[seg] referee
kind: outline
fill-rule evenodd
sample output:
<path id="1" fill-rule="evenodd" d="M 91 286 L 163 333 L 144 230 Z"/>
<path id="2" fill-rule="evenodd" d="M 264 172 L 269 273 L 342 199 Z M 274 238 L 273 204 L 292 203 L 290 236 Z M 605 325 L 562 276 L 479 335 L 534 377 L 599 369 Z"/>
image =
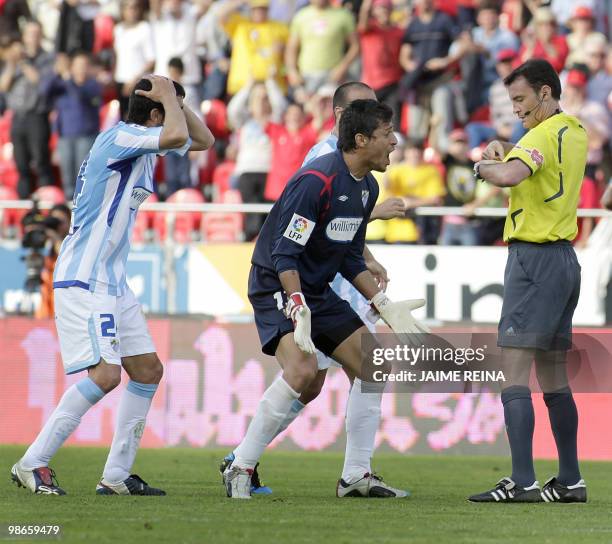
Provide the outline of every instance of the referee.
<path id="1" fill-rule="evenodd" d="M 512 458 L 512 476 L 501 479 L 493 489 L 468 498 L 472 502 L 586 502 L 586 486 L 580 474 L 577 453 L 578 414 L 566 374 L 566 354 L 571 345 L 572 318 L 578 301 L 580 288 L 580 267 L 571 243 L 577 233 L 577 208 L 587 157 L 587 134 L 578 119 L 561 111 L 559 107 L 561 87 L 558 75 L 546 60 L 530 60 L 518 67 L 504 80 L 515 112 L 528 132 L 516 145 L 495 141 L 490 143 L 483 154 L 483 160 L 475 165 L 476 177 L 500 187 L 511 187 L 510 204 L 504 230 L 504 240 L 509 243 L 509 254 L 505 271 L 503 305 L 498 330 L 498 344 L 502 349 L 502 361 L 506 382 L 501 397 Z M 538 381 L 543 392 L 559 457 L 559 475 L 548 480 L 541 490 L 535 475 L 532 454 L 534 415 L 529 380 L 532 362 L 535 361 Z"/>

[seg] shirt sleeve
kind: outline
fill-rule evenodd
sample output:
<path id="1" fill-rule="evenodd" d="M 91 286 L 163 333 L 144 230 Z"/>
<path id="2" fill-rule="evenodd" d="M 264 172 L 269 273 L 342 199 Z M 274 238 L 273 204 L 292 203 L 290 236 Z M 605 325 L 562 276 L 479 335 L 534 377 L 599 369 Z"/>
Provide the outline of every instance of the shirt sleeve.
<path id="1" fill-rule="evenodd" d="M 287 270 L 297 270 L 299 257 L 305 249 L 319 219 L 319 213 L 328 193 L 323 191 L 324 187 L 324 181 L 314 174 L 306 174 L 289 183 L 280 202 L 280 209 L 274 235 L 272 247 L 271 260 L 278 275 Z"/>
<path id="2" fill-rule="evenodd" d="M 363 255 L 365 244 L 365 239 L 368 222 L 373 209 L 378 199 L 379 193 L 378 183 L 372 178 L 368 188 L 370 192 L 367 204 L 367 210 L 362 222 L 349 247 L 339 272 L 347 281 L 351 282 L 361 273 L 367 269 Z"/>
<path id="3" fill-rule="evenodd" d="M 119 128 L 116 134 L 114 143 L 120 150 L 118 158 L 122 159 L 135 157 L 146 154 L 153 154 L 164 155 L 171 151 L 180 155 L 184 155 L 191 145 L 191 138 L 188 139 L 185 145 L 177 149 L 164 149 L 160 148 L 160 136 L 164 126 L 152 127 L 146 127 L 134 125 L 124 125 Z"/>
<path id="4" fill-rule="evenodd" d="M 522 137 L 512 150 L 506 156 L 504 160 L 506 162 L 516 159 L 520 160 L 528 166 L 532 175 L 545 165 L 545 157 L 549 156 L 550 150 L 549 151 L 546 135 L 543 128 L 539 127 L 535 127 Z"/>

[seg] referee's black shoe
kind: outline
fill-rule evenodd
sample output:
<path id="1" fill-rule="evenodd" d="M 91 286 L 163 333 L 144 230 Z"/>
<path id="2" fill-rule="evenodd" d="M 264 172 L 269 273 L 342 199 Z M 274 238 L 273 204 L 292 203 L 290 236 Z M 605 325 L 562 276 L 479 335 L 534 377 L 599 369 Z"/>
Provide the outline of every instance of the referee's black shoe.
<path id="1" fill-rule="evenodd" d="M 541 494 L 542 499 L 546 502 L 577 503 L 587 503 L 587 494 L 585 481 L 583 479 L 579 480 L 576 484 L 568 486 L 561 484 L 557 481 L 556 477 L 551 477 L 543 486 Z"/>
<path id="2" fill-rule="evenodd" d="M 467 499 L 471 502 L 488 502 L 493 503 L 497 502 L 528 503 L 533 503 L 542 502 L 541 493 L 538 480 L 528 487 L 523 487 L 517 486 L 513 480 L 508 477 L 503 477 L 493 489 L 479 494 L 473 495 Z"/>

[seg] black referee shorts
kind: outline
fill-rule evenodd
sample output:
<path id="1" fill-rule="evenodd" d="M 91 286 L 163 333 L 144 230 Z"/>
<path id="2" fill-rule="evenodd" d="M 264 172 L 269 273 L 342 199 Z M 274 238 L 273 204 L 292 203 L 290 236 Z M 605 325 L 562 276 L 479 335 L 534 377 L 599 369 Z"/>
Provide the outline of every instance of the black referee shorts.
<path id="1" fill-rule="evenodd" d="M 540 244 L 524 242 L 511 242 L 504 277 L 504 289 L 502 313 L 498 328 L 498 347 L 533 348 L 544 350 L 570 350 L 572 339 L 572 319 L 579 298 L 581 275 L 581 269 L 574 250 L 569 240 Z"/>

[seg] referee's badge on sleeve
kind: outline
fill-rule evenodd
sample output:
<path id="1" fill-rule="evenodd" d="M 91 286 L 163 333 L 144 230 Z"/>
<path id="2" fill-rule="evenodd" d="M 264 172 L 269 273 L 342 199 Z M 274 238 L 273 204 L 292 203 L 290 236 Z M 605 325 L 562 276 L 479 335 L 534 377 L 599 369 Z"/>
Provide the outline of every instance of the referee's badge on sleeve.
<path id="1" fill-rule="evenodd" d="M 305 246 L 315 227 L 316 223 L 296 213 L 294 213 L 285 231 L 283 236 L 303 246 Z"/>

